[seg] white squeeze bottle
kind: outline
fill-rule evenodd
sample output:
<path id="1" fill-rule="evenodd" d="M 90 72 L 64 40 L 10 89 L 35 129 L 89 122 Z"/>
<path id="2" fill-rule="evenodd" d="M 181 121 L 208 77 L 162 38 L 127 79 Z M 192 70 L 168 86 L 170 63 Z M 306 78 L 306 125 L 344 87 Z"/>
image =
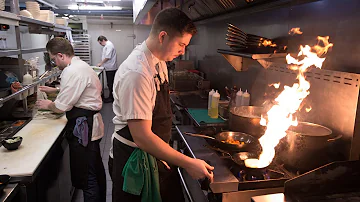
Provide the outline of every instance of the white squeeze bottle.
<path id="1" fill-rule="evenodd" d="M 245 106 L 249 106 L 250 102 L 250 95 L 247 91 L 247 90 L 243 93 L 242 98 L 242 105 Z"/>
<path id="2" fill-rule="evenodd" d="M 219 103 L 220 95 L 216 89 L 216 92 L 212 95 L 211 108 L 211 112 L 210 117 L 215 119 L 218 118 L 218 107 Z"/>
<path id="3" fill-rule="evenodd" d="M 242 105 L 242 98 L 243 92 L 241 91 L 241 87 L 240 89 L 236 94 L 236 100 L 235 98 L 236 105 L 234 106 L 238 107 Z"/>
<path id="4" fill-rule="evenodd" d="M 209 93 L 208 102 L 208 113 L 209 117 L 211 113 L 211 106 L 212 96 L 215 92 L 213 88 Z"/>

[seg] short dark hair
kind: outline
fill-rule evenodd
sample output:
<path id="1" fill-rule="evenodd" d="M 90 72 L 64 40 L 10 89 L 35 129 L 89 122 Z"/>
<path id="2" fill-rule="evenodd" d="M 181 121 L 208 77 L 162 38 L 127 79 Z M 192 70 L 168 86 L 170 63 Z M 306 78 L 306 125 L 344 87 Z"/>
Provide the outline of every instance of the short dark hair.
<path id="1" fill-rule="evenodd" d="M 185 33 L 189 33 L 189 34 L 193 35 L 197 33 L 197 29 L 192 21 L 185 13 L 180 10 L 176 8 L 167 8 L 158 13 L 154 20 L 151 31 L 150 33 L 153 34 L 157 35 L 158 34 L 162 31 L 166 31 L 170 36 L 181 36 Z"/>
<path id="2" fill-rule="evenodd" d="M 105 41 L 103 40 L 108 41 L 106 37 L 101 35 L 100 35 L 97 40 L 100 41 Z"/>
<path id="3" fill-rule="evenodd" d="M 47 51 L 51 53 L 53 55 L 60 53 L 64 54 L 68 56 L 74 56 L 74 50 L 71 44 L 67 39 L 60 37 L 56 37 L 48 41 L 48 42 L 46 46 Z"/>

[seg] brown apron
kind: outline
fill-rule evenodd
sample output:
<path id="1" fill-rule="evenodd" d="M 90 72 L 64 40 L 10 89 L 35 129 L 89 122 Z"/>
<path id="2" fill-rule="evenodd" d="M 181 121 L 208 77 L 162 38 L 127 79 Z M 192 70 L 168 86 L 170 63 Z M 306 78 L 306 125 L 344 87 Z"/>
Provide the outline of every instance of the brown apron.
<path id="1" fill-rule="evenodd" d="M 165 83 L 160 85 L 160 91 L 157 91 L 155 106 L 152 119 L 152 131 L 168 144 L 171 136 L 172 116 L 169 93 L 169 86 L 167 82 L 163 82 Z M 122 191 L 123 181 L 122 172 L 123 168 L 134 149 L 131 147 L 122 143 L 115 138 L 114 139 L 113 149 L 114 155 L 113 180 L 113 202 L 141 202 L 141 196 L 136 196 Z M 158 165 L 159 173 L 160 191 L 163 202 L 183 202 L 184 198 L 177 170 L 175 166 L 170 165 L 171 169 L 169 171 L 162 162 L 158 161 Z M 127 126 L 117 132 L 119 135 L 128 140 L 133 141 L 129 128 Z"/>

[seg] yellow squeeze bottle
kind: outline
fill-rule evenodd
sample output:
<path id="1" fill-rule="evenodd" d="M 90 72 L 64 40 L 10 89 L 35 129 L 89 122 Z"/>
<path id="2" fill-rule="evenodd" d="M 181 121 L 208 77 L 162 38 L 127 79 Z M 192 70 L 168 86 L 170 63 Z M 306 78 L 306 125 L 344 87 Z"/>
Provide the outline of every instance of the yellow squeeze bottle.
<path id="1" fill-rule="evenodd" d="M 220 95 L 217 90 L 216 91 L 212 96 L 211 106 L 210 113 L 210 117 L 216 119 L 218 118 L 218 107 L 219 103 Z"/>

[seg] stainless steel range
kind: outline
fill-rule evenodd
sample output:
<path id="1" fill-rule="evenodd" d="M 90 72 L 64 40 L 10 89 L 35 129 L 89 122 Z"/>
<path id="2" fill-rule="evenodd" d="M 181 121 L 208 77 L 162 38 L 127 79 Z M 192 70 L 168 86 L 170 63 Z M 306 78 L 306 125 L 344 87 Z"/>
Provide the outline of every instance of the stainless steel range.
<path id="1" fill-rule="evenodd" d="M 286 170 L 281 166 L 273 163 L 264 169 L 249 169 L 235 163 L 230 159 L 220 153 L 213 150 L 208 147 L 208 143 L 203 138 L 192 137 L 184 134 L 185 132 L 196 133 L 194 126 L 175 126 L 180 136 L 180 139 L 178 145 L 178 150 L 191 157 L 205 160 L 211 165 L 215 167 L 214 174 L 214 182 L 209 183 L 207 180 L 199 181 L 193 180 L 184 170 L 180 169 L 179 170 L 185 189 L 190 200 L 198 202 L 205 201 L 225 201 L 240 202 L 251 201 L 251 197 L 261 195 L 275 193 L 282 193 L 284 190 L 284 185 L 285 181 L 292 178 L 297 175 Z"/>
<path id="2" fill-rule="evenodd" d="M 195 181 L 187 174 L 185 170 L 179 169 L 179 173 L 186 192 L 190 201 L 203 202 L 241 202 L 252 201 L 252 198 L 256 196 L 280 193 L 287 193 L 289 195 L 300 197 L 324 197 L 322 191 L 326 190 L 335 191 L 330 187 L 337 187 L 337 184 L 344 184 L 343 188 L 347 185 L 344 192 L 348 191 L 352 191 L 351 196 L 360 192 L 360 187 L 356 186 L 353 187 L 349 186 L 356 179 L 360 180 L 360 170 L 355 171 L 360 165 L 360 161 L 353 163 L 350 161 L 342 163 L 334 163 L 311 171 L 301 175 L 297 171 L 288 169 L 283 165 L 279 159 L 275 159 L 269 166 L 263 169 L 250 169 L 237 164 L 225 155 L 216 151 L 211 148 L 205 139 L 186 135 L 185 132 L 196 133 L 198 129 L 191 126 L 176 126 L 180 138 L 178 139 L 177 149 L 185 154 L 194 158 L 202 159 L 211 165 L 215 167 L 214 174 L 214 181 L 210 183 L 206 180 Z M 306 193 L 312 191 L 311 195 Z M 341 188 L 336 188 L 337 192 Z M 327 172 L 332 170 L 335 172 Z M 275 199 L 278 196 L 274 195 Z"/>

